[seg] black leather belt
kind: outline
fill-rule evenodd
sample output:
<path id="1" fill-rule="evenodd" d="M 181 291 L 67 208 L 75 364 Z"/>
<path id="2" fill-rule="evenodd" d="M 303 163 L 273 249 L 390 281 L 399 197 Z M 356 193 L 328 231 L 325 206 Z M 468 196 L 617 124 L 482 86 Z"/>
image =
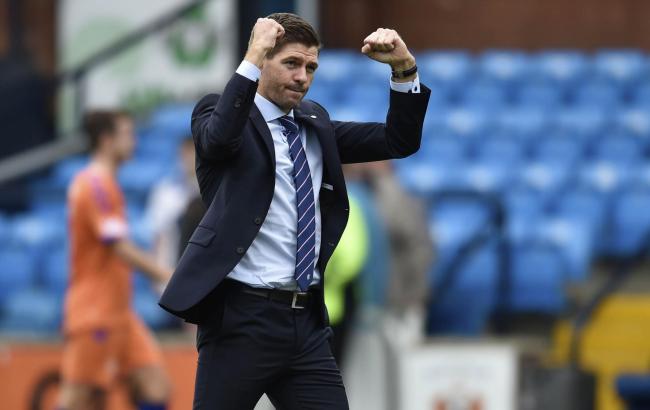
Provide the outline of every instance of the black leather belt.
<path id="1" fill-rule="evenodd" d="M 275 289 L 257 288 L 250 287 L 245 285 L 241 285 L 241 292 L 261 297 L 288 305 L 295 309 L 303 309 L 307 307 L 314 297 L 314 289 L 306 292 Z"/>

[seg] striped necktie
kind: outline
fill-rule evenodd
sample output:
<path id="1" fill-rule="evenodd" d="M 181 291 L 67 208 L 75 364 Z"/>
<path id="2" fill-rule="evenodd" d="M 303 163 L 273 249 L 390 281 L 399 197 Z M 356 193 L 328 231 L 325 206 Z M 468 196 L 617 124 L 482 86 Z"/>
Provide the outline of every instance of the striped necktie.
<path id="1" fill-rule="evenodd" d="M 301 142 L 298 124 L 289 116 L 282 116 L 279 120 L 283 128 L 283 134 L 287 139 L 290 155 L 294 166 L 293 177 L 296 190 L 297 223 L 295 278 L 301 291 L 307 290 L 312 280 L 314 268 L 315 250 L 315 205 L 312 180 L 306 154 Z"/>

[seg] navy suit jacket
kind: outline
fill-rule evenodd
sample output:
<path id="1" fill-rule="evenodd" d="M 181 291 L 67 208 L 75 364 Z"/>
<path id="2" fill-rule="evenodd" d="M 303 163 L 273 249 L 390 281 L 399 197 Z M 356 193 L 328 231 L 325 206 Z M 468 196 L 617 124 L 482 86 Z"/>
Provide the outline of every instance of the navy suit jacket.
<path id="1" fill-rule="evenodd" d="M 222 95 L 210 94 L 200 100 L 193 111 L 191 127 L 196 150 L 196 171 L 202 198 L 207 207 L 207 212 L 192 235 L 172 277 L 160 300 L 160 305 L 168 311 L 192 323 L 201 323 L 212 308 L 218 285 L 234 268 L 252 243 L 266 216 L 273 196 L 275 183 L 275 153 L 272 137 L 265 121 L 254 103 L 258 83 L 235 73 L 226 86 Z M 324 108 L 315 102 L 305 100 L 293 111 L 296 120 L 315 133 L 321 145 L 323 161 L 323 187 L 313 187 L 320 190 L 320 205 L 322 222 L 321 245 L 318 266 L 323 277 L 327 263 L 342 234 L 348 219 L 349 205 L 341 164 L 400 158 L 410 155 L 419 149 L 424 118 L 431 91 L 423 84 L 419 94 L 390 91 L 390 106 L 385 123 L 333 122 Z M 323 321 L 327 323 L 327 313 L 323 304 Z"/>

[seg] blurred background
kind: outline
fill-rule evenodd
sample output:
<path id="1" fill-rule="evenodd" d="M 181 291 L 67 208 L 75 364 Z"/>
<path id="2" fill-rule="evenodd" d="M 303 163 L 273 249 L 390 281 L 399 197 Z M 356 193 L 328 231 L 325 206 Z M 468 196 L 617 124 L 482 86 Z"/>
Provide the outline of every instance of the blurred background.
<path id="1" fill-rule="evenodd" d="M 650 409 L 650 283 L 648 259 L 650 232 L 650 55 L 650 2 L 631 0 L 328 0 L 194 0 L 0 0 L 0 396 L 6 409 L 52 409 L 57 388 L 62 340 L 60 332 L 62 301 L 68 278 L 65 191 L 73 175 L 87 164 L 86 146 L 78 131 L 81 114 L 91 108 L 124 107 L 136 115 L 138 140 L 135 156 L 120 169 L 119 180 L 126 196 L 132 238 L 164 262 L 173 263 L 202 211 L 196 197 L 191 144 L 187 144 L 191 109 L 201 95 L 220 91 L 242 59 L 255 18 L 277 11 L 293 11 L 310 21 L 321 34 L 325 46 L 310 94 L 338 120 L 383 121 L 388 105 L 389 69 L 360 55 L 363 38 L 378 27 L 396 28 L 416 56 L 421 81 L 432 89 L 420 152 L 412 157 L 390 163 L 346 167 L 351 205 L 350 223 L 328 269 L 328 305 L 337 334 L 332 345 L 342 367 L 352 409 L 419 410 L 473 410 Z M 180 323 L 157 307 L 158 293 L 141 274 L 133 274 L 133 307 L 160 338 L 174 386 L 173 410 L 190 408 L 196 359 L 192 328 Z M 112 396 L 111 409 L 129 409 L 119 389 Z"/>

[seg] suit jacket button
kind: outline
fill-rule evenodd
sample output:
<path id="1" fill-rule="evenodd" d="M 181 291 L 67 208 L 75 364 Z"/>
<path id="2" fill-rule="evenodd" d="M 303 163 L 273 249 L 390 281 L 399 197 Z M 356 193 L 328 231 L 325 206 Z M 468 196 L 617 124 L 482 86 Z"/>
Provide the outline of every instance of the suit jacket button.
<path id="1" fill-rule="evenodd" d="M 238 247 L 237 246 L 236 251 L 239 254 L 243 254 L 244 252 L 244 248 L 242 247 Z"/>
<path id="2" fill-rule="evenodd" d="M 254 218 L 254 222 L 256 225 L 260 225 L 262 222 L 262 218 L 258 217 L 256 217 Z"/>
<path id="3" fill-rule="evenodd" d="M 241 98 L 236 98 L 234 104 L 234 106 L 235 108 L 239 108 L 241 106 L 242 100 Z"/>

